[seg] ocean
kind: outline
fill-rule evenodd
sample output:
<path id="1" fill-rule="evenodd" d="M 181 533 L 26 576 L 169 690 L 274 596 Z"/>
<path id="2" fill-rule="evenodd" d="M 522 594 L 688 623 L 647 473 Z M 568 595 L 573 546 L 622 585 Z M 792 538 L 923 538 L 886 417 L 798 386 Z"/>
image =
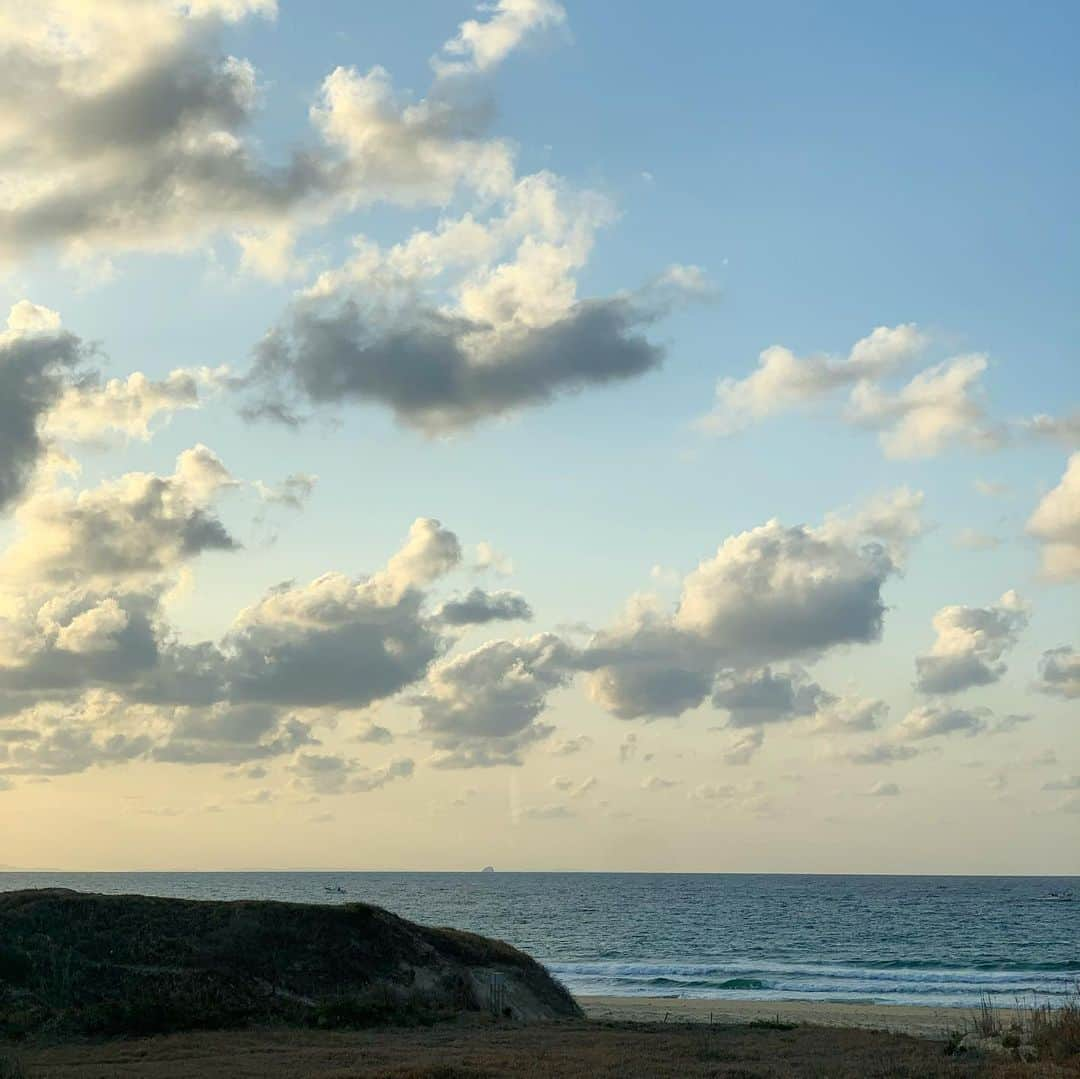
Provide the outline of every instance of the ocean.
<path id="1" fill-rule="evenodd" d="M 1075 991 L 1080 980 L 1080 882 L 1079 878 L 528 873 L 0 873 L 0 891 L 36 887 L 61 887 L 109 893 L 138 893 L 200 899 L 270 899 L 309 902 L 369 902 L 421 923 L 456 927 L 504 939 L 537 957 L 576 994 L 866 1002 L 971 1007 L 986 993 L 1003 1005 L 1034 997 L 1049 1003 Z"/>

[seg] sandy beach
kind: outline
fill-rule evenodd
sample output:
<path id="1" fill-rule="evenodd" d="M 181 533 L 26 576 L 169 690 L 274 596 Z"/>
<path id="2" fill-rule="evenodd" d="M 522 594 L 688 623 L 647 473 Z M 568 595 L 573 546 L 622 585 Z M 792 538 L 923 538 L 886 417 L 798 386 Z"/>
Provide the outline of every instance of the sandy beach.
<path id="1" fill-rule="evenodd" d="M 963 1026 L 971 1020 L 974 1011 L 963 1008 L 800 1001 L 748 1001 L 654 997 L 579 996 L 578 1001 L 589 1019 L 616 1022 L 661 1022 L 682 1023 L 720 1023 L 748 1023 L 753 1020 L 779 1017 L 783 1021 L 801 1024 L 882 1030 L 931 1038 L 944 1038 L 947 1031 Z M 1007 1022 L 1014 1016 L 1014 1009 L 999 1009 L 1003 1021 Z"/>

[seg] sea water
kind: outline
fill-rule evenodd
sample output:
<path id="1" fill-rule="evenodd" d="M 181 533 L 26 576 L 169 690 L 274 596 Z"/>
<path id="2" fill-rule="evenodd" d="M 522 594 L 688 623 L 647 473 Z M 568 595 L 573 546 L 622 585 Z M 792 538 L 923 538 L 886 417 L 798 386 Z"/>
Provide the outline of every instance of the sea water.
<path id="1" fill-rule="evenodd" d="M 1075 991 L 1080 980 L 1080 878 L 522 873 L 311 873 L 132 873 L 112 874 L 0 873 L 0 890 L 46 887 L 204 899 L 270 899 L 307 902 L 368 902 L 424 924 L 456 927 L 507 940 L 539 959 L 576 994 L 787 1000 L 791 999 L 972 1006 L 986 993 L 1002 1005 L 1033 998 L 1052 1003 Z"/>

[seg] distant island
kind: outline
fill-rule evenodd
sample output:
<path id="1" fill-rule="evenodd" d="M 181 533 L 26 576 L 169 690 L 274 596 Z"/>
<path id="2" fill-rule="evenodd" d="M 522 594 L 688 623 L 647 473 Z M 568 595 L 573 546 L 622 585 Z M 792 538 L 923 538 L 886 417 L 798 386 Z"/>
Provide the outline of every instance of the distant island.
<path id="1" fill-rule="evenodd" d="M 494 873 L 495 871 L 493 866 L 490 865 L 483 867 L 482 872 L 485 873 Z"/>

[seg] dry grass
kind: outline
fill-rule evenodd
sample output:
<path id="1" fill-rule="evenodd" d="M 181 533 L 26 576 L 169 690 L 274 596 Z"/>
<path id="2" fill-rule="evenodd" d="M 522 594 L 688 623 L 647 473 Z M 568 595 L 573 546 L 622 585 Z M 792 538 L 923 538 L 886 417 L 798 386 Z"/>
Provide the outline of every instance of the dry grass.
<path id="1" fill-rule="evenodd" d="M 629 1079 L 640 1076 L 664 1079 L 907 1079 L 991 1079 L 1080 1076 L 1080 1067 L 1012 1064 L 970 1054 L 968 1058 L 947 1056 L 941 1043 L 885 1032 L 805 1026 L 790 1030 L 672 1024 L 620 1024 L 576 1021 L 528 1026 L 482 1022 L 406 1030 L 396 1029 L 348 1032 L 282 1030 L 188 1033 L 138 1040 L 25 1049 L 26 1079 L 186 1079 L 207 1074 L 219 1079 L 337 1079 L 373 1075 L 390 1079 L 490 1079 L 505 1076 L 569 1079 Z"/>
<path id="2" fill-rule="evenodd" d="M 1029 1040 L 1039 1051 L 1040 1059 L 1059 1061 L 1080 1061 L 1080 990 L 1061 1007 L 1034 1006 L 1027 1012 L 1026 1019 Z"/>
<path id="3" fill-rule="evenodd" d="M 1080 1061 L 1080 986 L 1063 1003 L 1052 1005 L 1036 1000 L 1017 1000 L 1009 1021 L 1003 1020 L 1001 1012 L 986 995 L 981 999 L 979 1008 L 970 1023 L 970 1029 L 982 1037 L 1002 1040 L 1005 1045 L 1032 1044 L 1038 1051 L 1040 1060 L 1074 1062 Z M 966 1031 L 957 1031 L 953 1036 L 961 1036 Z"/>
<path id="4" fill-rule="evenodd" d="M 0 1079 L 26 1079 L 26 1075 L 20 1061 L 16 1056 L 0 1052 Z"/>

